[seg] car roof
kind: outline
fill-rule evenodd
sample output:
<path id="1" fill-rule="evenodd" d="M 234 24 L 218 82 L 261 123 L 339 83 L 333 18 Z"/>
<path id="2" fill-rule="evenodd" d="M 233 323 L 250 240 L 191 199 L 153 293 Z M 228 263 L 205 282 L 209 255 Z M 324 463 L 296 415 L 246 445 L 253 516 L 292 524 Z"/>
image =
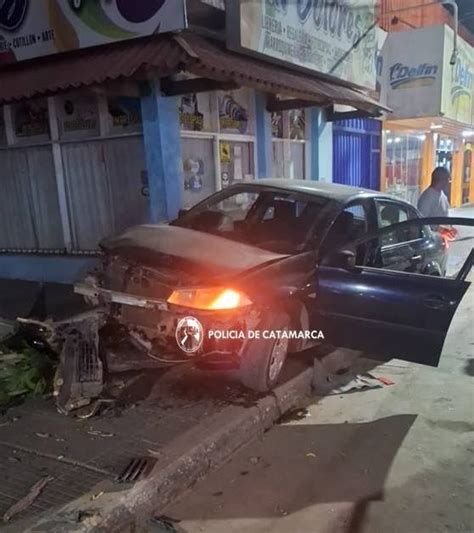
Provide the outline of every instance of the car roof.
<path id="1" fill-rule="evenodd" d="M 358 197 L 379 197 L 400 201 L 400 203 L 405 203 L 397 198 L 380 192 L 368 189 L 333 183 L 328 183 L 311 180 L 293 179 L 271 178 L 257 179 L 253 183 L 258 186 L 264 186 L 283 189 L 291 191 L 300 192 L 330 199 L 343 203 Z"/>

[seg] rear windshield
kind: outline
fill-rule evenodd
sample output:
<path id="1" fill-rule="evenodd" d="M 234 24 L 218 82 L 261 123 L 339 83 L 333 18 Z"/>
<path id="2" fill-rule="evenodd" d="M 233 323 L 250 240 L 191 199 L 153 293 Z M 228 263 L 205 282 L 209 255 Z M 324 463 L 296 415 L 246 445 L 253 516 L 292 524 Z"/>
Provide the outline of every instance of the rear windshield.
<path id="1" fill-rule="evenodd" d="M 173 224 L 203 232 L 210 233 L 279 253 L 296 253 L 302 249 L 323 208 L 330 202 L 325 198 L 284 191 L 241 186 L 220 192 L 201 203 L 176 220 Z"/>

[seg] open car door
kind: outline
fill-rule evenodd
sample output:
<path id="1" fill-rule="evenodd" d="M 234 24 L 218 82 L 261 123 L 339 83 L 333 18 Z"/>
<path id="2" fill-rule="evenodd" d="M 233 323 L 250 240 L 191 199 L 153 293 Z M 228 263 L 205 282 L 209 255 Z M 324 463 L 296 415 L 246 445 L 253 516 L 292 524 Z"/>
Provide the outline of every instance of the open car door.
<path id="1" fill-rule="evenodd" d="M 397 358 L 433 366 L 438 365 L 446 334 L 455 312 L 470 284 L 467 279 L 473 262 L 474 253 L 469 241 L 474 238 L 474 219 L 454 217 L 432 217 L 409 220 L 374 231 L 325 254 L 319 261 L 316 306 L 317 327 L 323 331 L 326 341 L 334 345 L 361 350 L 371 353 L 375 358 L 383 360 Z M 424 233 L 433 246 L 426 246 L 426 256 L 421 259 L 427 262 L 453 253 L 454 243 L 447 249 L 440 236 L 428 227 L 435 225 L 464 227 L 471 236 L 461 240 L 466 260 L 455 265 L 455 272 L 448 272 L 446 276 L 412 272 L 392 270 L 372 259 L 356 265 L 356 257 L 367 255 L 360 253 L 360 245 L 371 250 L 372 258 L 381 256 L 381 237 L 389 232 L 404 230 L 414 226 L 420 228 L 427 227 Z"/>

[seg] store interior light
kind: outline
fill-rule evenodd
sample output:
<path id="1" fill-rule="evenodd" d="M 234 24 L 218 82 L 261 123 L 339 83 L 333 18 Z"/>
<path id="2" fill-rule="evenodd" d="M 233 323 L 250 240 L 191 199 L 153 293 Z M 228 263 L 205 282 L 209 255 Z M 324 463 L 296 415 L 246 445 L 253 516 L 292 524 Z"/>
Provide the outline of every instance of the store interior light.
<path id="1" fill-rule="evenodd" d="M 474 130 L 465 130 L 462 132 L 462 136 L 466 138 L 467 137 L 469 137 L 474 136 Z"/>
<path id="2" fill-rule="evenodd" d="M 401 138 L 400 137 L 396 137 L 394 140 L 395 143 L 399 143 L 401 140 Z"/>
<path id="3" fill-rule="evenodd" d="M 435 129 L 439 129 L 443 127 L 443 125 L 441 124 L 436 124 L 432 123 L 430 127 L 432 130 Z"/>
<path id="4" fill-rule="evenodd" d="M 423 141 L 424 140 L 426 139 L 426 135 L 424 134 L 419 134 L 421 135 L 417 135 L 417 137 L 418 139 Z"/>
<path id="5" fill-rule="evenodd" d="M 387 141 L 388 145 L 389 144 L 393 142 L 393 138 L 388 138 Z"/>
<path id="6" fill-rule="evenodd" d="M 386 129 L 385 128 L 384 133 L 388 134 L 392 132 L 390 131 L 392 130 Z"/>

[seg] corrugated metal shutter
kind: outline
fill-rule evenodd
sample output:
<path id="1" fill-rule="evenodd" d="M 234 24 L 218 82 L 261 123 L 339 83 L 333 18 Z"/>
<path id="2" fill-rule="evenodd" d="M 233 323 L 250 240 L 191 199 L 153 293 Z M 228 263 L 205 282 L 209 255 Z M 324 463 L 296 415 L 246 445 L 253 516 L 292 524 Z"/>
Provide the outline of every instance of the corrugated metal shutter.
<path id="1" fill-rule="evenodd" d="M 0 150 L 0 248 L 33 250 L 38 249 L 63 249 L 64 245 L 52 153 L 50 145 L 25 148 Z"/>
<path id="2" fill-rule="evenodd" d="M 380 186 L 380 155 L 381 121 L 366 119 L 354 119 L 352 120 L 338 121 L 333 123 L 333 182 L 379 190 Z"/>
<path id="3" fill-rule="evenodd" d="M 118 233 L 127 227 L 148 221 L 148 200 L 142 193 L 142 175 L 145 169 L 145 158 L 142 137 L 130 137 L 119 139 L 110 139 L 102 141 L 73 143 L 64 145 L 62 151 L 69 210 L 71 221 L 73 248 L 79 250 L 96 250 L 99 242 L 102 238 Z"/>

